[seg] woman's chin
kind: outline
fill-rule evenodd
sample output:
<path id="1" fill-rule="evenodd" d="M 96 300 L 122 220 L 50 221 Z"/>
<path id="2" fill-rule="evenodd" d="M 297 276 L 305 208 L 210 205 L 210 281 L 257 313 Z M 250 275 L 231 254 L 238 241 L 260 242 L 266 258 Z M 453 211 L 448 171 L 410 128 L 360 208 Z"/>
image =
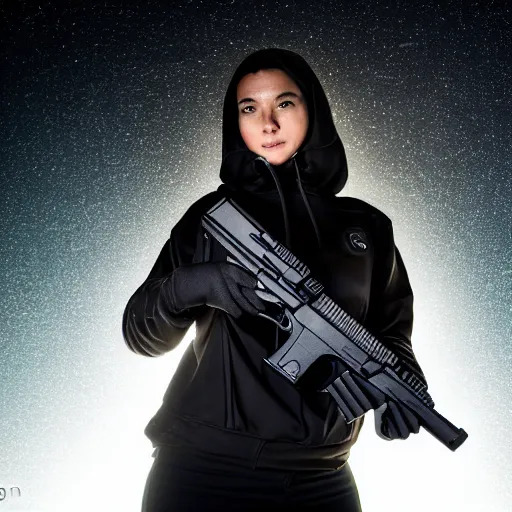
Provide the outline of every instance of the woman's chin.
<path id="1" fill-rule="evenodd" d="M 288 160 L 291 155 L 287 155 L 283 156 L 279 155 L 274 155 L 270 156 L 266 156 L 267 161 L 271 164 L 276 166 L 280 165 L 284 163 Z"/>
<path id="2" fill-rule="evenodd" d="M 257 154 L 264 157 L 271 165 L 277 166 L 281 165 L 289 160 L 293 153 L 291 153 L 288 151 L 285 153 L 281 153 L 277 152 L 274 154 L 268 154 L 271 152 L 265 151 L 256 151 L 252 150 Z"/>

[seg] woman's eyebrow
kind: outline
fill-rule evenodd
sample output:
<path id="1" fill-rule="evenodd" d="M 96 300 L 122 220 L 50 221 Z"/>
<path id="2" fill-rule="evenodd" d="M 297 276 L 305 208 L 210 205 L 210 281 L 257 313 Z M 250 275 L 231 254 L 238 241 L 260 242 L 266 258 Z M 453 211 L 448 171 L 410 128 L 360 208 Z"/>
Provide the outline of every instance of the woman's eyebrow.
<path id="1" fill-rule="evenodd" d="M 299 95 L 295 93 L 290 91 L 286 91 L 276 96 L 275 100 L 279 99 L 283 97 L 293 97 L 297 99 L 300 99 Z M 243 103 L 253 102 L 257 102 L 253 99 L 248 97 L 243 99 L 238 102 L 239 105 Z"/>

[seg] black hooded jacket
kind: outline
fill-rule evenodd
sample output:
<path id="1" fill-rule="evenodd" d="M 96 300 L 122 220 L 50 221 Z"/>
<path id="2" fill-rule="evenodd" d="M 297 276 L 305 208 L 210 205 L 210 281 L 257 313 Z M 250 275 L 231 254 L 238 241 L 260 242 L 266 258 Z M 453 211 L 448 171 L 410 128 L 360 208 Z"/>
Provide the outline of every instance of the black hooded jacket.
<path id="1" fill-rule="evenodd" d="M 347 164 L 344 149 L 333 122 L 327 98 L 315 74 L 302 57 L 291 51 L 272 48 L 254 52 L 243 61 L 233 75 L 224 99 L 222 159 L 219 188 L 196 201 L 175 225 L 148 277 L 128 301 L 123 318 L 123 334 L 128 347 L 137 354 L 154 357 L 170 352 L 178 345 L 191 325 L 196 321 L 196 337 L 187 348 L 165 393 L 162 405 L 144 431 L 155 447 L 161 445 L 231 458 L 250 467 L 288 469 L 335 469 L 344 464 L 363 424 L 364 416 L 347 426 L 329 393 L 298 389 L 263 362 L 284 342 L 286 334 L 266 319 L 246 314 L 237 319 L 216 308 L 200 306 L 173 314 L 166 288 L 170 276 L 177 267 L 205 261 L 226 261 L 227 253 L 214 239 L 205 240 L 200 216 L 223 197 L 231 197 L 274 237 L 285 245 L 311 269 L 312 275 L 324 285 L 325 293 L 396 353 L 424 382 L 424 376 L 413 354 L 410 341 L 413 321 L 413 295 L 402 259 L 394 241 L 391 221 L 386 215 L 366 202 L 354 198 L 336 197 L 347 181 Z M 236 87 L 242 76 L 263 68 L 281 68 L 297 83 L 307 101 L 309 128 L 303 144 L 289 160 L 277 167 L 247 148 L 239 132 Z"/>

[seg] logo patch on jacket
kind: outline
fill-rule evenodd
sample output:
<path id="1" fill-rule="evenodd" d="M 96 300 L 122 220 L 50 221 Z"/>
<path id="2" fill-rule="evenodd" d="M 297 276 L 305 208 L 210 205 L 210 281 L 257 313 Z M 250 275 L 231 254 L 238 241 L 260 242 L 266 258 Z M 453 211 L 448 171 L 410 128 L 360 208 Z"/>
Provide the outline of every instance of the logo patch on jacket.
<path id="1" fill-rule="evenodd" d="M 365 253 L 368 249 L 368 241 L 367 237 L 365 233 L 362 229 L 358 228 L 350 228 L 344 233 L 345 242 L 348 248 L 353 252 L 360 253 Z"/>

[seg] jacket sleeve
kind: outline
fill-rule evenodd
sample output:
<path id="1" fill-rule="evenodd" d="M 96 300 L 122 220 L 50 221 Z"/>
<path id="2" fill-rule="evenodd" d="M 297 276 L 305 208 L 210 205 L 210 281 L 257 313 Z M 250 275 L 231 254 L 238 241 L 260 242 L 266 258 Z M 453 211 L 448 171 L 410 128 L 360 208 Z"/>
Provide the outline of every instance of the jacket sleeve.
<path id="1" fill-rule="evenodd" d="M 196 247 L 196 241 L 200 235 L 199 214 L 192 215 L 192 206 L 171 231 L 170 237 L 164 245 L 151 271 L 146 279 L 130 298 L 125 308 L 122 323 L 122 330 L 124 339 L 129 349 L 137 354 L 152 357 L 160 356 L 176 348 L 192 324 L 203 311 L 206 306 L 199 306 L 177 312 L 173 307 L 169 290 L 171 275 L 177 267 L 192 263 Z"/>
<path id="2" fill-rule="evenodd" d="M 375 249 L 374 277 L 373 278 L 368 317 L 369 323 L 369 329 L 376 337 L 399 357 L 416 375 L 426 386 L 427 384 L 425 376 L 413 352 L 411 339 L 413 324 L 413 294 L 405 266 L 399 251 L 395 244 L 391 220 L 386 217 L 387 221 L 380 231 L 384 238 Z"/>

